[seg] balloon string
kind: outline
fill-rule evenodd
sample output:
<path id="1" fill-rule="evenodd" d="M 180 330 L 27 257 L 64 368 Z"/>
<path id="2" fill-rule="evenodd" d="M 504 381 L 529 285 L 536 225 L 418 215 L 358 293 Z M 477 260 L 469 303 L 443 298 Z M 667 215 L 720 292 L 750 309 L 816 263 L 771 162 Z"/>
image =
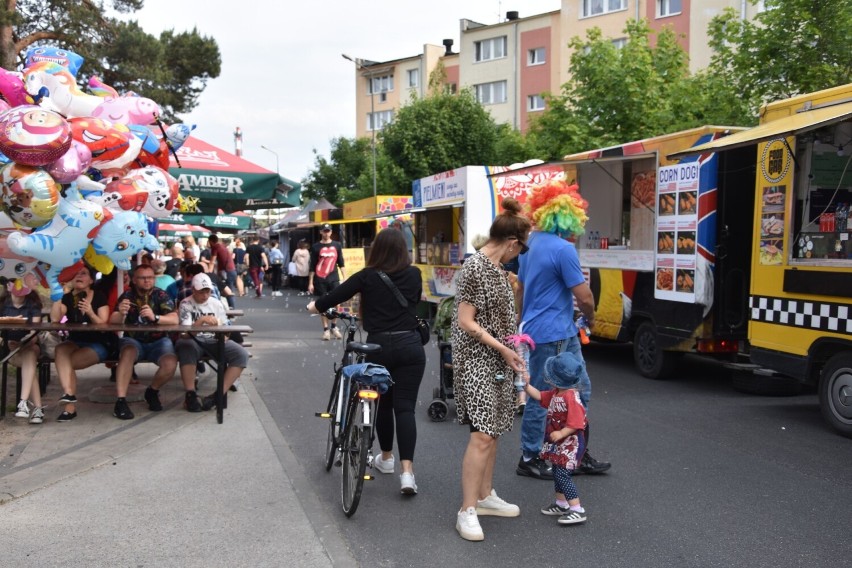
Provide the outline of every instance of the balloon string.
<path id="1" fill-rule="evenodd" d="M 174 147 L 172 143 L 168 138 L 165 129 L 161 120 L 157 113 L 153 113 L 154 119 L 162 134 L 164 140 L 169 150 L 173 156 L 179 168 L 182 168 L 179 158 Z"/>

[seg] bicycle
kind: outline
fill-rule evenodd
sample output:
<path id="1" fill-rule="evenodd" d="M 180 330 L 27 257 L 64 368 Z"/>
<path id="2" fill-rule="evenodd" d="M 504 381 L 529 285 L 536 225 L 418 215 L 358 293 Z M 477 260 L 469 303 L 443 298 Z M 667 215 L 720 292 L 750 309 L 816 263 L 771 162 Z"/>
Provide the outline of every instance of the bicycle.
<path id="1" fill-rule="evenodd" d="M 343 512 L 350 518 L 357 509 L 365 480 L 373 478 L 365 474 L 368 465 L 372 468 L 373 461 L 372 448 L 375 432 L 375 418 L 382 382 L 391 382 L 386 370 L 381 380 L 359 375 L 347 377 L 347 370 L 357 369 L 353 365 L 364 363 L 367 355 L 381 352 L 381 345 L 355 341 L 359 318 L 354 315 L 330 310 L 324 313 L 330 319 L 336 319 L 346 322 L 347 327 L 344 351 L 340 365 L 335 364 L 335 376 L 326 411 L 315 415 L 330 420 L 325 452 L 325 470 L 330 471 L 332 465 L 342 466 L 342 477 L 341 496 Z M 358 388 L 351 388 L 353 378 Z"/>

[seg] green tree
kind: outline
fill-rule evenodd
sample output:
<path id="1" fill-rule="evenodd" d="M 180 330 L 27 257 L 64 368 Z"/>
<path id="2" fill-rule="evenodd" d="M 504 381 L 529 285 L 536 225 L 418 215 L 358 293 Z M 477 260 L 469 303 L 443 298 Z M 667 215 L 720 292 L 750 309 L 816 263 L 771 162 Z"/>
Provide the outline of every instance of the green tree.
<path id="1" fill-rule="evenodd" d="M 409 184 L 414 180 L 439 172 L 467 165 L 495 164 L 499 128 L 491 117 L 468 89 L 454 95 L 444 92 L 436 92 L 424 98 L 413 101 L 399 110 L 393 121 L 380 132 L 381 147 L 388 158 L 399 170 L 398 175 Z"/>
<path id="2" fill-rule="evenodd" d="M 322 156 L 314 148 L 315 166 L 302 182 L 302 195 L 308 199 L 325 199 L 339 206 L 345 202 L 359 199 L 372 194 L 372 156 L 371 139 L 341 138 L 332 139 L 330 146 L 330 155 L 328 159 Z"/>
<path id="3" fill-rule="evenodd" d="M 11 70 L 22 67 L 24 53 L 31 47 L 39 45 L 52 45 L 73 51 L 86 59 L 78 78 L 82 83 L 94 74 L 121 93 L 132 91 L 155 100 L 162 108 L 164 117 L 169 121 L 177 120 L 175 115 L 193 110 L 208 80 L 219 76 L 221 65 L 219 49 L 214 39 L 200 35 L 196 28 L 189 32 L 163 31 L 158 38 L 143 31 L 136 21 L 124 21 L 107 15 L 104 2 L 92 0 L 23 0 L 4 2 L 0 9 L 0 65 Z M 110 0 L 107 7 L 119 14 L 130 14 L 143 7 L 143 0 Z"/>
<path id="4" fill-rule="evenodd" d="M 532 125 L 528 133 L 527 145 L 544 159 L 559 159 L 567 154 L 595 148 L 610 146 L 707 124 L 726 125 L 748 125 L 754 121 L 754 113 L 731 85 L 716 75 L 704 72 L 691 76 L 688 67 L 688 56 L 678 43 L 678 36 L 668 26 L 657 32 L 654 46 L 650 42 L 651 31 L 646 21 L 629 20 L 624 31 L 627 37 L 625 45 L 619 49 L 596 28 L 588 31 L 585 39 L 576 37 L 571 40 L 570 81 L 563 86 L 560 94 L 547 97 L 549 107 Z"/>
<path id="5" fill-rule="evenodd" d="M 753 21 L 741 21 L 736 11 L 729 9 L 712 20 L 708 30 L 710 45 L 714 52 L 708 73 L 717 84 L 729 84 L 756 116 L 758 107 L 768 102 L 852 82 L 852 51 L 849 44 L 852 33 L 852 0 L 764 0 L 765 10 L 756 15 Z M 754 5 L 757 0 L 748 0 Z"/>

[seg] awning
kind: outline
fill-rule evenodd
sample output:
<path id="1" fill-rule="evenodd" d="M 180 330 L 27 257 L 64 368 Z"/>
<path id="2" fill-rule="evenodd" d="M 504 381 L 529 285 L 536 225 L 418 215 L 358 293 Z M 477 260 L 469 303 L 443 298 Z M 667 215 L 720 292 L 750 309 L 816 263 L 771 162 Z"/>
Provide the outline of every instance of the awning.
<path id="1" fill-rule="evenodd" d="M 185 225 L 166 223 L 159 223 L 157 233 L 158 236 L 175 236 L 179 237 L 183 236 L 204 237 L 211 235 L 211 231 L 203 227 L 195 225 Z"/>
<path id="2" fill-rule="evenodd" d="M 162 219 L 163 222 L 174 224 L 187 224 L 200 225 L 208 229 L 223 230 L 245 230 L 251 228 L 252 224 L 252 217 L 247 215 L 202 215 L 173 212 L 170 216 Z"/>
<path id="3" fill-rule="evenodd" d="M 846 102 L 841 104 L 818 108 L 802 112 L 792 116 L 771 121 L 753 128 L 697 146 L 693 147 L 668 155 L 668 159 L 675 159 L 691 155 L 722 150 L 728 150 L 751 145 L 768 140 L 784 136 L 794 136 L 814 130 L 852 118 L 852 102 Z"/>
<path id="4" fill-rule="evenodd" d="M 182 167 L 178 167 L 175 157 L 171 156 L 169 173 L 178 180 L 181 195 L 200 199 L 198 205 L 202 213 L 215 214 L 218 208 L 228 213 L 245 209 L 263 209 L 298 206 L 301 200 L 301 185 L 231 153 L 190 136 L 176 153 Z"/>

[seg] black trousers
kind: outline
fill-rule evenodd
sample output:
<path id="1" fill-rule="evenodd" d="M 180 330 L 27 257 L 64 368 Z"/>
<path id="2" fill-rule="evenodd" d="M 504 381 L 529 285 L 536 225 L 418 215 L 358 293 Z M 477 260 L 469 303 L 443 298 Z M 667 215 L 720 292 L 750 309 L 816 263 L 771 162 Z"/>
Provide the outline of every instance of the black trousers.
<path id="1" fill-rule="evenodd" d="M 368 361 L 386 366 L 394 382 L 388 392 L 381 396 L 377 413 L 376 426 L 380 448 L 385 452 L 393 451 L 394 434 L 396 437 L 400 460 L 413 460 L 415 451 L 417 432 L 415 417 L 415 410 L 419 389 L 425 369 L 426 359 L 424 349 L 420 342 L 420 335 L 415 331 L 403 334 L 369 334 L 367 341 L 382 345 L 382 351 L 370 357 Z"/>

